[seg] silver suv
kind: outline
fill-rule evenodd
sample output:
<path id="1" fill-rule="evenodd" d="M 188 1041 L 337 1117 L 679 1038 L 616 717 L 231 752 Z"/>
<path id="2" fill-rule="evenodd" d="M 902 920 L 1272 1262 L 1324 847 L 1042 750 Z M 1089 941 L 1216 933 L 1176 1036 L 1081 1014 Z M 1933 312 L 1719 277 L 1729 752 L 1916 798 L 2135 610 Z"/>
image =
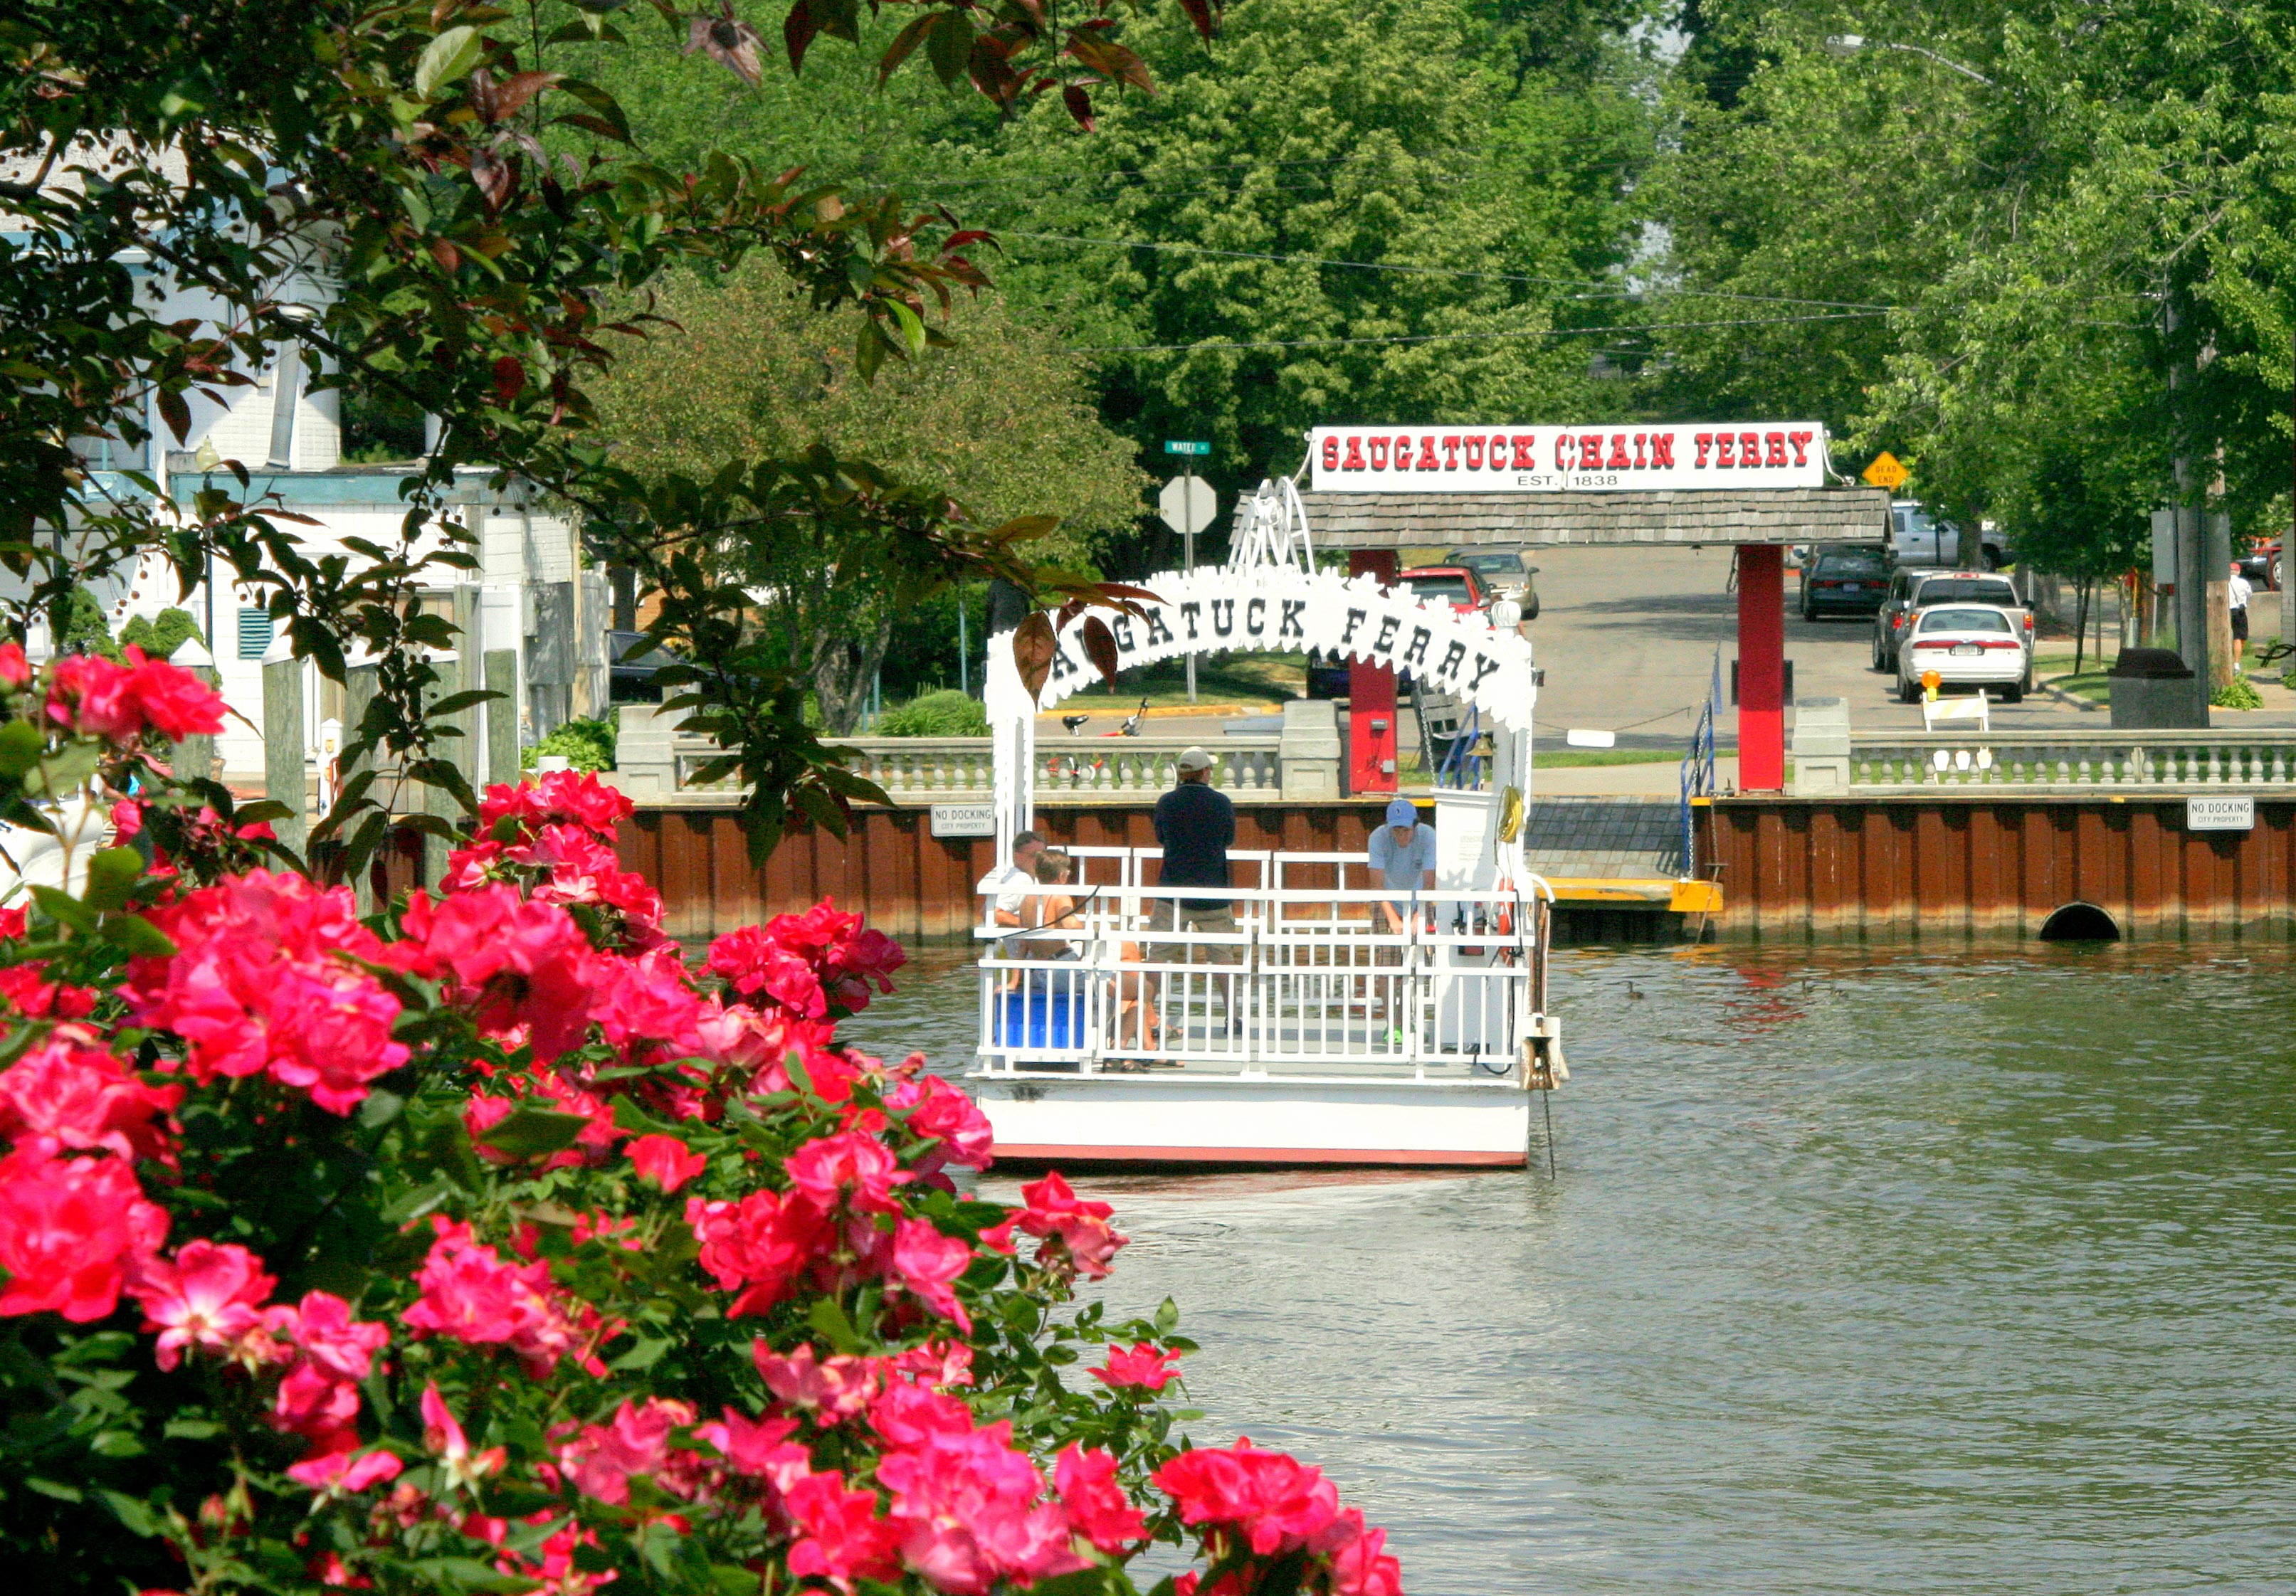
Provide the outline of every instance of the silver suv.
<path id="1" fill-rule="evenodd" d="M 1912 618 L 1918 610 L 1943 603 L 1969 603 L 1997 606 L 2015 613 L 2029 652 L 2032 639 L 2031 616 L 2009 577 L 1987 572 L 1900 568 L 1894 575 L 1874 623 L 1873 662 L 1875 670 L 1897 671 L 1901 642 L 1911 628 Z"/>

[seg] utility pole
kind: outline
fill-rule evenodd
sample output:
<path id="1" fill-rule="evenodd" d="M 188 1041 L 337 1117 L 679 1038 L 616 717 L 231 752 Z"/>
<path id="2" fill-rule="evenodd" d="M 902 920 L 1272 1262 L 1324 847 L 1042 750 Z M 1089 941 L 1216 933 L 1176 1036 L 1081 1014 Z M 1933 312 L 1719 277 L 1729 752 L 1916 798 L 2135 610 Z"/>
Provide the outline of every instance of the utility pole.
<path id="1" fill-rule="evenodd" d="M 2170 362 L 2169 379 L 2171 420 L 2175 438 L 2172 469 L 2175 499 L 2173 509 L 2176 559 L 2174 607 L 2178 653 L 2193 674 L 2194 699 L 2191 725 L 2204 728 L 2210 724 L 2209 702 L 2212 689 L 2209 642 L 2209 582 L 2202 510 L 2196 503 L 2196 473 L 2190 448 L 2185 399 L 2192 378 L 2175 343 L 2181 323 L 2174 288 L 2164 293 L 2164 328 Z"/>
<path id="2" fill-rule="evenodd" d="M 2292 361 L 2292 527 L 2284 532 L 2281 541 L 2281 551 L 2267 576 L 2277 577 L 2280 618 L 2279 641 L 2284 647 L 2296 642 L 2296 585 L 2286 578 L 2292 557 L 2296 557 L 2296 360 Z M 2282 670 L 2296 669 L 2296 660 L 2284 661 Z"/>

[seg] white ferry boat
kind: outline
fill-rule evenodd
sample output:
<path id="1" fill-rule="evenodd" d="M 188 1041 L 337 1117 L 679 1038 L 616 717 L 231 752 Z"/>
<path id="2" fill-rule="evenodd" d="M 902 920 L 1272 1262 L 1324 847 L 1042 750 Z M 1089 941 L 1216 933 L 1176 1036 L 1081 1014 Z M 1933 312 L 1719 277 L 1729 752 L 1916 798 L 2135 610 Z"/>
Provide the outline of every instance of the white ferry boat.
<path id="1" fill-rule="evenodd" d="M 1404 667 L 1471 703 L 1487 739 L 1472 788 L 1445 788 L 1431 797 L 1439 852 L 1436 884 L 1396 930 L 1379 905 L 1392 899 L 1360 854 L 1230 851 L 1231 888 L 1159 886 L 1160 849 L 1072 846 L 1074 914 L 1054 929 L 998 926 L 982 904 L 979 1060 L 966 1079 L 995 1130 L 996 1158 L 1018 1164 L 1521 1166 L 1528 1161 L 1535 1094 L 1566 1079 L 1559 1021 L 1546 1011 L 1548 889 L 1525 868 L 1521 840 L 1536 683 L 1528 642 L 1478 616 L 1314 569 L 1296 496 L 1288 481 L 1263 490 L 1227 568 L 1151 577 L 1149 616 L 1114 627 L 1123 666 L 1220 648 L 1313 649 Z M 988 701 L 996 746 L 998 860 L 1010 862 L 1012 838 L 1034 824 L 1035 717 L 1090 679 L 1071 629 L 1040 694 L 1021 683 L 1006 638 L 991 650 Z M 1234 929 L 1160 929 L 1160 901 L 1217 899 L 1233 904 Z"/>

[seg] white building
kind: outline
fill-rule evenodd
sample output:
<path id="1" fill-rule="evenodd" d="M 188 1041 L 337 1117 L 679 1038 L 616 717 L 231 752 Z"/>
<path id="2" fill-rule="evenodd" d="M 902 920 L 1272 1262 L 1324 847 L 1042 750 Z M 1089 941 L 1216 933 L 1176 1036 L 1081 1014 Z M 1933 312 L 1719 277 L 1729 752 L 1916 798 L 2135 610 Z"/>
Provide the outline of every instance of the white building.
<path id="1" fill-rule="evenodd" d="M 275 350 L 248 386 L 221 389 L 222 403 L 190 393 L 191 432 L 176 440 L 154 412 L 145 418 L 153 441 L 131 447 L 106 440 L 80 440 L 93 473 L 90 495 L 144 496 L 124 473 L 137 471 L 157 480 L 163 498 L 184 506 L 207 481 L 239 493 L 224 461 L 237 461 L 253 478 L 249 497 L 310 518 L 316 526 L 290 526 L 313 557 L 345 552 L 344 538 L 363 538 L 389 549 L 398 544 L 406 508 L 398 495 L 408 462 L 345 464 L 336 393 L 309 391 L 299 352 L 293 346 Z M 439 569 L 422 603 L 451 618 L 458 603 L 451 584 L 476 585 L 483 649 L 516 651 L 520 659 L 516 713 L 521 743 L 529 743 L 573 715 L 605 714 L 608 699 L 607 640 L 610 606 L 603 573 L 584 569 L 575 528 L 564 518 L 536 512 L 523 486 L 496 494 L 478 470 L 459 478 L 445 512 L 480 534 L 480 571 Z M 130 619 L 176 606 L 191 612 L 208 640 L 227 700 L 239 716 L 217 741 L 226 776 L 234 782 L 258 780 L 263 773 L 261 660 L 275 642 L 264 597 L 222 578 L 196 580 L 186 593 L 162 557 L 150 556 L 135 569 L 89 583 L 116 636 Z M 229 324 L 238 318 L 211 294 L 181 289 L 137 251 L 121 257 L 159 321 Z M 77 191 L 82 165 L 102 169 L 125 159 L 116 143 L 88 140 L 53 164 L 21 154 L 0 160 L 0 176 L 22 183 L 38 170 L 51 192 Z M 342 691 L 308 666 L 306 748 L 316 751 L 318 723 L 340 712 Z M 308 270 L 293 273 L 275 290 L 279 302 L 319 308 L 329 298 L 323 264 L 315 255 Z M 33 225 L 0 208 L 0 232 L 28 241 Z M 22 598 L 26 585 L 0 571 L 0 596 Z M 180 174 L 181 160 L 163 152 L 160 170 Z M 47 641 L 37 626 L 26 642 L 37 653 Z"/>
<path id="2" fill-rule="evenodd" d="M 188 511 L 201 487 L 217 486 L 246 501 L 308 517 L 316 526 L 283 522 L 313 558 L 348 552 L 346 538 L 396 548 L 406 513 L 398 486 L 416 467 L 406 462 L 344 464 L 335 391 L 308 392 L 299 356 L 270 362 L 250 386 L 224 389 L 229 405 L 194 401 L 192 431 L 179 448 L 155 414 L 150 422 L 155 443 L 130 451 L 100 441 L 87 452 L 102 491 L 144 496 L 123 473 L 140 470 L 156 478 L 166 498 Z M 461 471 L 443 512 L 477 533 L 480 569 L 473 573 L 440 567 L 420 595 L 424 609 L 454 618 L 456 585 L 476 586 L 481 649 L 515 651 L 520 665 L 515 712 L 521 747 L 574 716 L 605 714 L 608 697 L 607 631 L 611 603 L 603 571 L 584 569 L 576 528 L 564 517 L 537 511 L 525 484 L 493 490 L 485 469 Z M 235 584 L 227 567 L 184 592 L 164 555 L 149 553 L 135 569 L 88 584 L 116 637 L 134 617 L 152 618 L 171 606 L 189 611 L 208 641 L 233 717 L 217 742 L 226 779 L 242 783 L 259 781 L 263 769 L 261 666 L 266 657 L 285 658 L 264 594 Z M 340 717 L 343 691 L 307 662 L 305 741 L 316 759 L 323 722 Z M 167 315 L 198 315 L 209 308 L 187 296 Z M 237 460 L 250 474 L 243 492 L 224 462 Z M 37 629 L 29 642 L 37 654 L 46 641 Z M 436 534 L 417 547 L 442 546 Z"/>

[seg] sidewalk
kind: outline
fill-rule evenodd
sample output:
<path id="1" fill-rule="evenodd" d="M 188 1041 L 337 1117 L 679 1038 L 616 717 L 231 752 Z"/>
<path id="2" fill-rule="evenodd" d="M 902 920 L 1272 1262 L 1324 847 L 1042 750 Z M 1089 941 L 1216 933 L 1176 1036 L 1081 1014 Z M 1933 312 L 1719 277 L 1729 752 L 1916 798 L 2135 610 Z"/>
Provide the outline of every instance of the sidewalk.
<path id="1" fill-rule="evenodd" d="M 1677 797 L 1680 790 L 1680 765 L 1677 760 L 1643 764 L 1533 770 L 1530 794 L 1533 803 L 1542 797 L 1609 796 Z M 1717 778 L 1725 788 L 1735 787 L 1738 764 L 1734 756 L 1717 759 Z"/>

